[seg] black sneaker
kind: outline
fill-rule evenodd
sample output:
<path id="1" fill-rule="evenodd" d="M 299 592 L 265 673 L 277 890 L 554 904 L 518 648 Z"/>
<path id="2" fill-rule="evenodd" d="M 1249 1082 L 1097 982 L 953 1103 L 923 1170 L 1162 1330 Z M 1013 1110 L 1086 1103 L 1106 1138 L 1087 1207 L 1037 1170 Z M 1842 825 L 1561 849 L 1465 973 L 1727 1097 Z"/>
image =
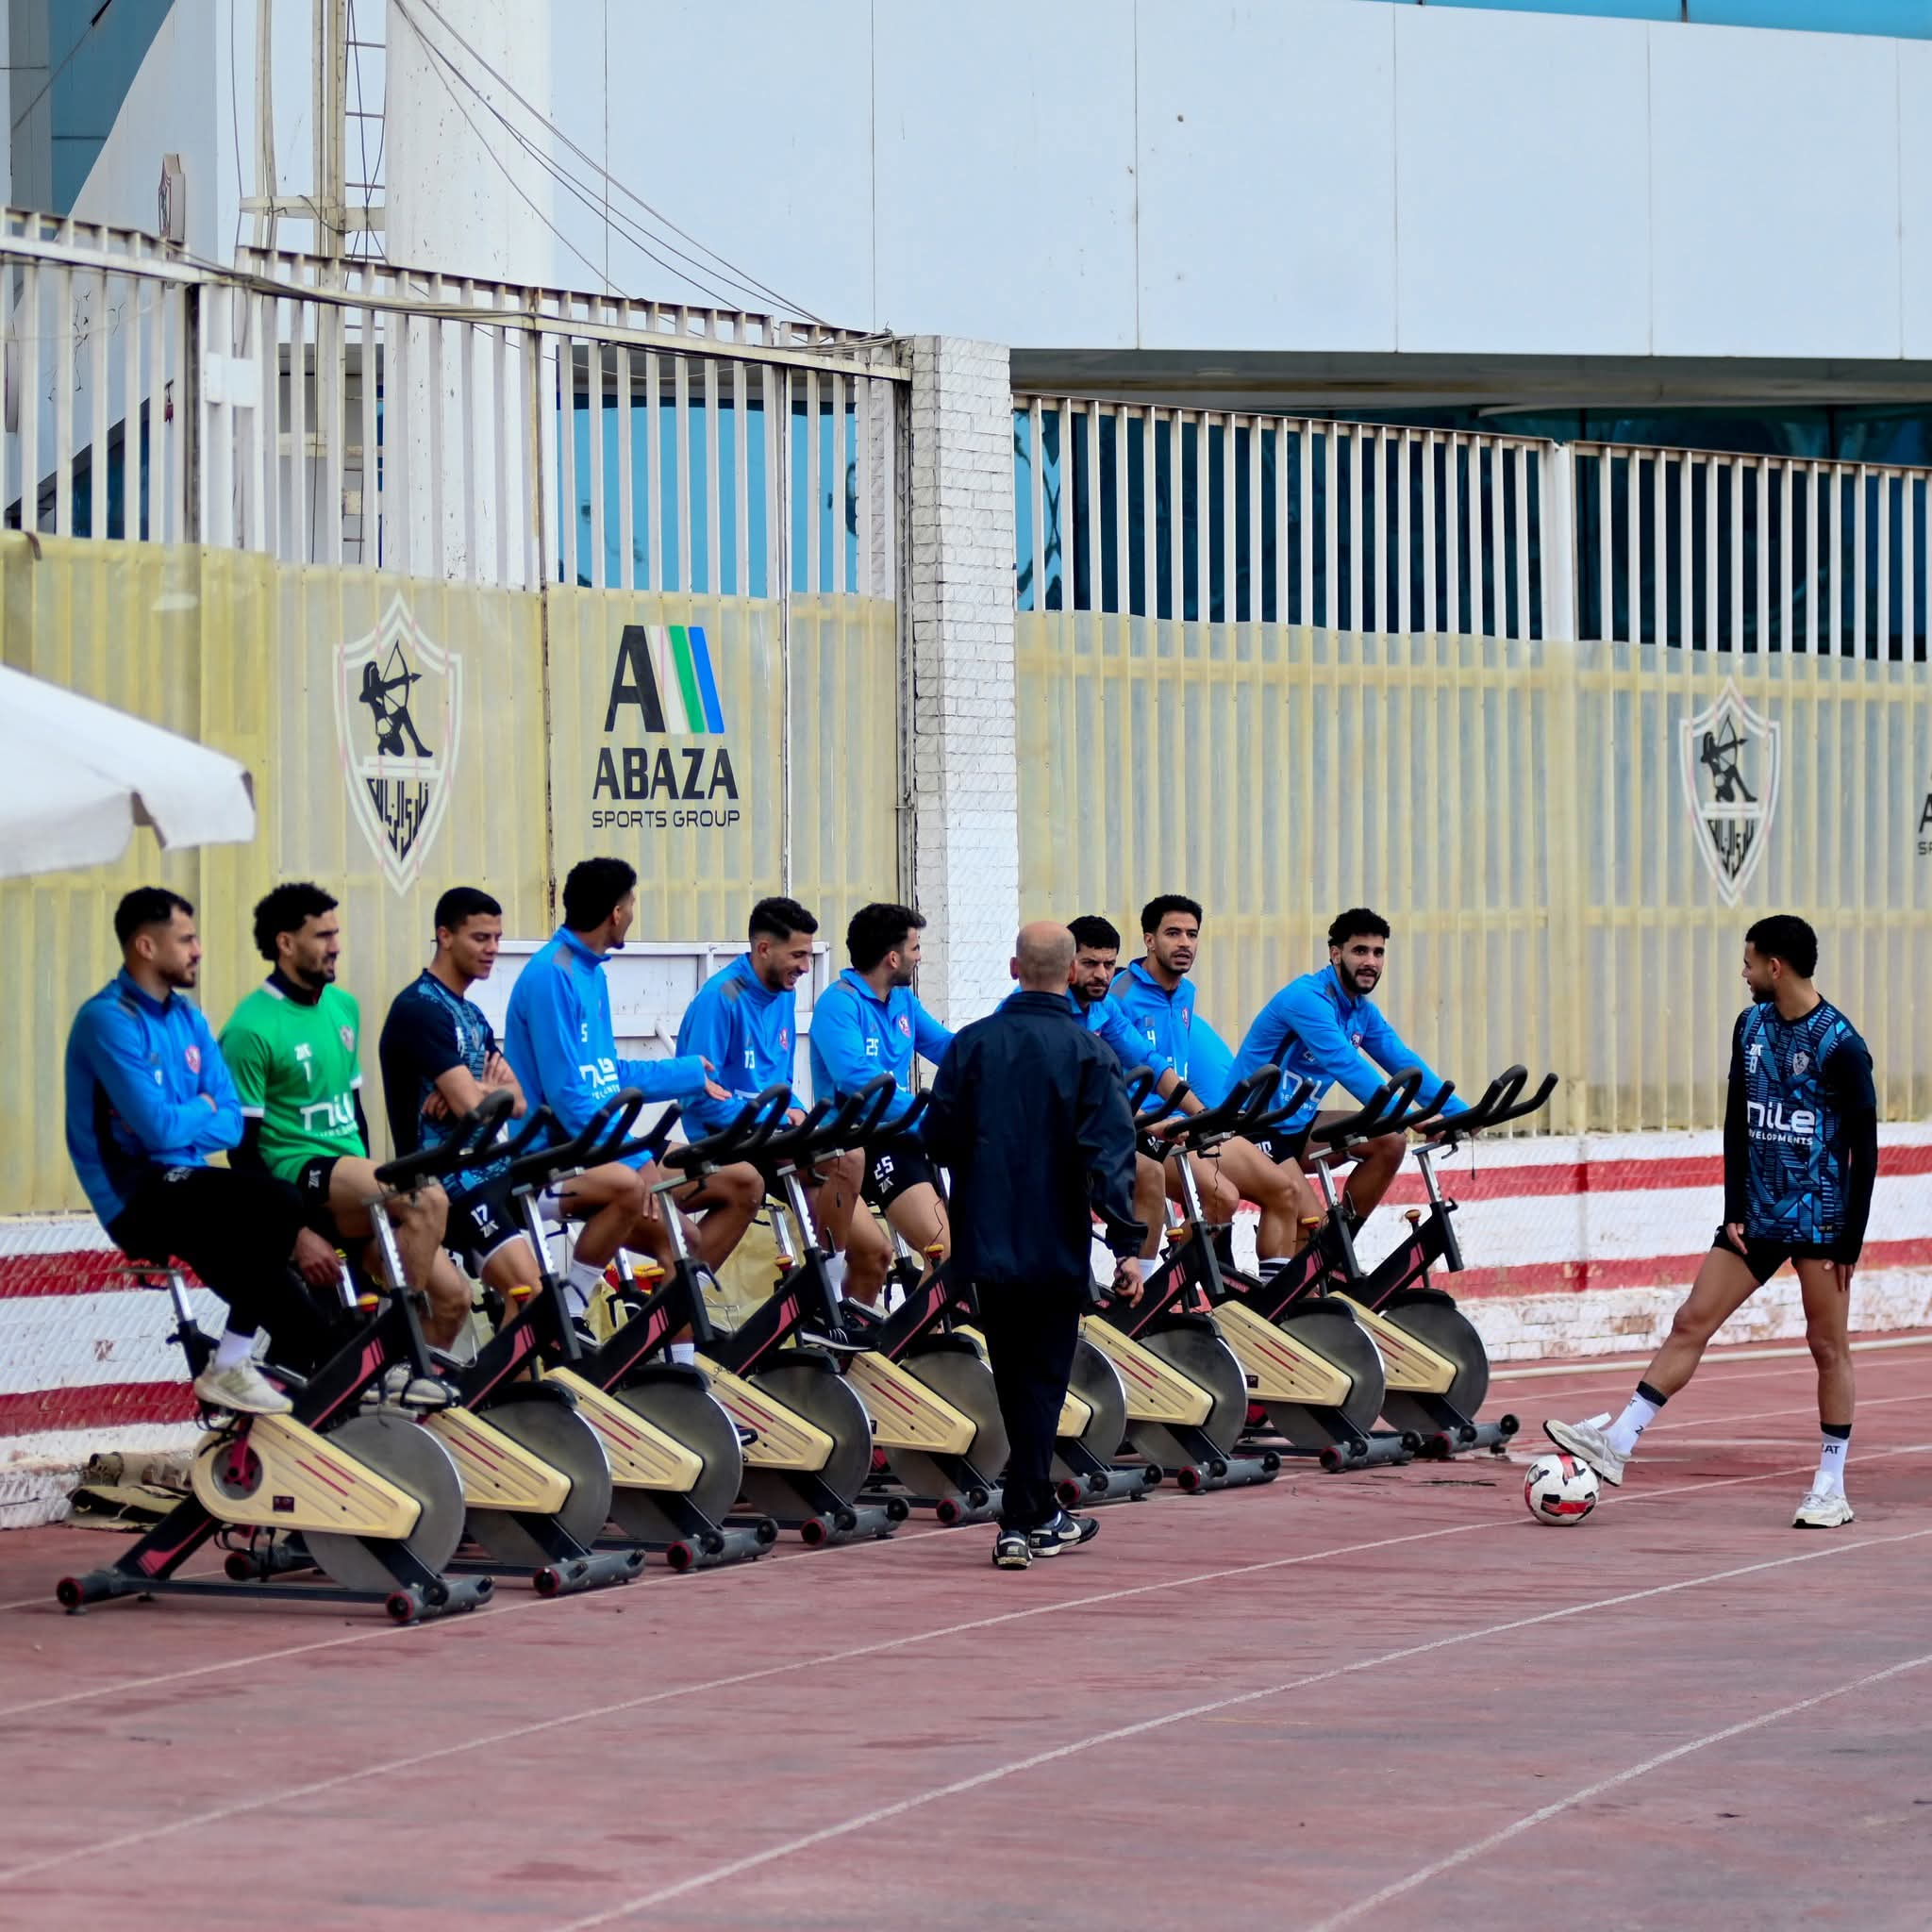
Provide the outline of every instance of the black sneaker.
<path id="1" fill-rule="evenodd" d="M 1003 1530 L 997 1534 L 992 1552 L 992 1564 L 998 1568 L 1023 1570 L 1029 1567 L 1034 1554 L 1027 1532 Z"/>
<path id="2" fill-rule="evenodd" d="M 741 1450 L 747 1449 L 757 1443 L 759 1439 L 758 1431 L 741 1423 L 734 1422 L 733 1425 L 736 1431 Z"/>
<path id="3" fill-rule="evenodd" d="M 1100 1525 L 1094 1517 L 1074 1515 L 1063 1509 L 1046 1524 L 1029 1533 L 1029 1545 L 1034 1555 L 1050 1557 L 1091 1541 L 1098 1533 Z"/>

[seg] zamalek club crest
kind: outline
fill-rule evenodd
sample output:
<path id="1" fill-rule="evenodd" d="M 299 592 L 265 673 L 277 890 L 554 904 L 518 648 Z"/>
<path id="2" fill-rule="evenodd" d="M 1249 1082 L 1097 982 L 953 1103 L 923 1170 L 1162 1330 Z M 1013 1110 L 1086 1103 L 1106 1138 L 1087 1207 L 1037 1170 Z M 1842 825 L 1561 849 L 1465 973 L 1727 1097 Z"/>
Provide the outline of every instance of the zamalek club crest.
<path id="1" fill-rule="evenodd" d="M 1679 725 L 1682 778 L 1700 855 L 1725 905 L 1734 907 L 1744 893 L 1762 860 L 1777 802 L 1780 769 L 1780 725 L 1754 711 L 1728 678 L 1715 700 Z"/>
<path id="2" fill-rule="evenodd" d="M 350 808 L 394 891 L 404 891 L 419 878 L 447 808 L 459 747 L 462 670 L 460 655 L 439 647 L 423 633 L 402 597 L 395 597 L 374 632 L 334 652 L 334 697 L 339 748 Z"/>

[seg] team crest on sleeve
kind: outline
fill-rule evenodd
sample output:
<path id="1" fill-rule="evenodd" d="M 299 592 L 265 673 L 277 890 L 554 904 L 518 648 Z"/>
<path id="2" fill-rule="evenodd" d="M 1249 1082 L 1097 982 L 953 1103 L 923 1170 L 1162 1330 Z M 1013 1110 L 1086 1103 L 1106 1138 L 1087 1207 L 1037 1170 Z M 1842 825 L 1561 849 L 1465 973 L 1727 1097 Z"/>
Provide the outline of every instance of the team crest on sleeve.
<path id="1" fill-rule="evenodd" d="M 1733 680 L 1727 678 L 1720 693 L 1706 707 L 1679 725 L 1681 775 L 1700 857 L 1725 906 L 1735 906 L 1744 894 L 1763 858 L 1778 798 L 1781 726 L 1751 708 Z"/>
<path id="2" fill-rule="evenodd" d="M 354 1028 L 346 1025 L 339 1027 L 339 1037 L 344 1050 L 351 1053 L 355 1052 L 356 1042 Z"/>
<path id="3" fill-rule="evenodd" d="M 190 1044 L 185 1048 L 184 1058 L 187 1066 L 192 1073 L 198 1074 L 202 1066 L 202 1057 L 200 1047 L 195 1044 Z"/>
<path id="4" fill-rule="evenodd" d="M 393 891 L 404 891 L 418 880 L 447 810 L 459 746 L 462 684 L 461 655 L 440 647 L 424 634 L 403 598 L 395 596 L 374 632 L 335 651 L 333 684 L 340 757 L 351 811 Z"/>
<path id="5" fill-rule="evenodd" d="M 902 1036 L 910 1038 L 911 1028 L 909 1018 L 906 1015 L 902 1014 L 896 1017 L 895 1024 Z"/>

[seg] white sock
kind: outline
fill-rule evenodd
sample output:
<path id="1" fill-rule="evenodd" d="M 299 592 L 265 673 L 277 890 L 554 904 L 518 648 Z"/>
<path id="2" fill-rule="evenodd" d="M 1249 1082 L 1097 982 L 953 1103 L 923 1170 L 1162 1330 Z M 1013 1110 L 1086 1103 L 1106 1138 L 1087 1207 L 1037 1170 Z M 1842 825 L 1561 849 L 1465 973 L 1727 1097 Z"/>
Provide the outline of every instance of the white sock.
<path id="1" fill-rule="evenodd" d="M 674 1341 L 668 1345 L 669 1359 L 674 1363 L 690 1365 L 695 1362 L 696 1353 L 694 1343 L 688 1341 Z"/>
<path id="2" fill-rule="evenodd" d="M 1660 1411 L 1665 1403 L 1663 1398 L 1642 1392 L 1648 1385 L 1640 1384 L 1639 1390 L 1623 1412 L 1606 1433 L 1611 1448 L 1620 1456 L 1627 1457 L 1633 1453 L 1643 1431 Z"/>
<path id="3" fill-rule="evenodd" d="M 256 1340 L 256 1333 L 239 1334 L 228 1328 L 223 1334 L 217 1345 L 210 1367 L 217 1373 L 225 1372 L 252 1359 Z"/>
<path id="4" fill-rule="evenodd" d="M 587 1315 L 591 1299 L 604 1281 L 604 1272 L 601 1266 L 575 1259 L 568 1266 L 564 1286 L 565 1294 L 573 1314 L 580 1317 Z"/>
<path id="5" fill-rule="evenodd" d="M 1849 1426 L 1842 1437 L 1827 1433 L 1822 1435 L 1820 1466 L 1813 1485 L 1814 1491 L 1837 1494 L 1844 1493 L 1844 1469 L 1849 1448 Z"/>

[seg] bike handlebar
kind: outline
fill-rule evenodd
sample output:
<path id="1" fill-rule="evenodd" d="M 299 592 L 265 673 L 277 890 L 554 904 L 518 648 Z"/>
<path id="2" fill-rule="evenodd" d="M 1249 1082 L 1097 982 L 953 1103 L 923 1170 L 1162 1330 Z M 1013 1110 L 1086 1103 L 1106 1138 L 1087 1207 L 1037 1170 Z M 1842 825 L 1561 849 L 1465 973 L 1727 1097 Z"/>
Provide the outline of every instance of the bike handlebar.
<path id="1" fill-rule="evenodd" d="M 773 1139 L 790 1107 L 791 1098 L 790 1086 L 776 1082 L 752 1098 L 733 1120 L 724 1127 L 664 1155 L 665 1164 L 689 1170 L 708 1166 L 718 1166 L 748 1158 Z"/>
<path id="2" fill-rule="evenodd" d="M 406 1191 L 423 1181 L 455 1174 L 476 1159 L 498 1132 L 514 1105 L 514 1096 L 508 1089 L 495 1089 L 486 1093 L 474 1110 L 460 1118 L 445 1140 L 425 1146 L 376 1168 L 375 1178 L 379 1187 L 391 1193 Z"/>
<path id="3" fill-rule="evenodd" d="M 1424 1130 L 1426 1139 L 1433 1144 L 1445 1150 L 1479 1132 L 1492 1130 L 1541 1110 L 1546 1105 L 1559 1081 L 1556 1072 L 1548 1073 L 1527 1100 L 1518 1100 L 1528 1078 L 1525 1067 L 1516 1063 L 1496 1077 L 1476 1103 L 1462 1113 L 1441 1121 Z"/>
<path id="4" fill-rule="evenodd" d="M 1281 1076 L 1279 1068 L 1269 1064 L 1235 1085 L 1220 1105 L 1185 1118 L 1164 1136 L 1174 1146 L 1198 1148 L 1233 1136 L 1251 1138 L 1264 1134 L 1291 1116 L 1307 1098 L 1310 1083 L 1299 1077 L 1287 1096 L 1274 1097 Z M 1142 1116 L 1138 1124 L 1151 1124 L 1162 1119 L 1163 1111 Z M 1186 1091 L 1183 1086 L 1167 1098 L 1170 1106 Z"/>
<path id="5" fill-rule="evenodd" d="M 647 1136 L 636 1142 L 627 1141 L 631 1124 L 646 1101 L 641 1091 L 626 1087 L 602 1105 L 575 1136 L 545 1145 L 537 1145 L 512 1159 L 505 1176 L 512 1189 L 546 1183 L 558 1174 L 593 1167 L 636 1152 L 654 1152 L 660 1148 L 679 1115 L 674 1106 Z M 515 1144 L 534 1140 L 540 1120 L 554 1129 L 558 1124 L 548 1108 L 542 1108 Z"/>
<path id="6" fill-rule="evenodd" d="M 882 1073 L 861 1089 L 836 1101 L 820 1100 L 802 1121 L 777 1131 L 749 1153 L 753 1164 L 769 1173 L 787 1165 L 808 1166 L 817 1159 L 865 1144 L 877 1131 L 897 1088 L 892 1075 Z"/>

